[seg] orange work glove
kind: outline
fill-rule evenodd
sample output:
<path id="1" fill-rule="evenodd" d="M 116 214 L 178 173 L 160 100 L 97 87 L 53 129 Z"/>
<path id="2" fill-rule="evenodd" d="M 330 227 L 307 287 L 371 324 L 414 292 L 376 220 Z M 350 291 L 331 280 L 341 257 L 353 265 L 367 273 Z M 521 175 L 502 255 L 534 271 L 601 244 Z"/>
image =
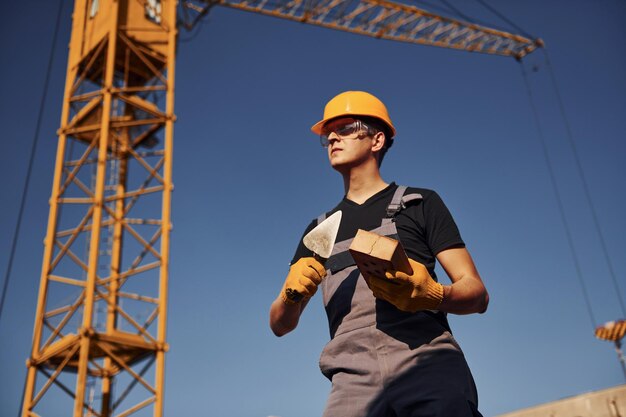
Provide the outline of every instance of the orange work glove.
<path id="1" fill-rule="evenodd" d="M 290 267 L 290 270 L 281 291 L 282 300 L 287 304 L 294 304 L 306 299 L 311 298 L 315 293 L 319 284 L 326 275 L 325 267 L 313 257 L 305 257 L 300 259 Z"/>
<path id="2" fill-rule="evenodd" d="M 424 310 L 437 309 L 443 299 L 443 286 L 437 282 L 433 280 L 425 266 L 411 259 L 408 259 L 414 274 L 410 275 L 403 272 L 397 271 L 390 271 L 386 272 L 385 278 L 377 278 L 371 277 L 366 280 L 375 297 L 382 299 L 392 304 L 402 311 L 411 312 L 415 312 L 419 310 Z"/>

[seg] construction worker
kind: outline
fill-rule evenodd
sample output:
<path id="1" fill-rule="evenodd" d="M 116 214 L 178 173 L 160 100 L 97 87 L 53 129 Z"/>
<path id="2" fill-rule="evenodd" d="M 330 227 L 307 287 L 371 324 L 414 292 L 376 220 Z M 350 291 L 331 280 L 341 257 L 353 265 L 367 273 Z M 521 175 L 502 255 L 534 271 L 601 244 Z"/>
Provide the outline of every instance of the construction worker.
<path id="1" fill-rule="evenodd" d="M 311 223 L 306 230 L 305 235 L 327 216 L 341 209 L 342 217 L 332 257 L 323 266 L 300 241 L 283 287 L 270 309 L 270 327 L 278 337 L 294 330 L 305 307 L 321 285 L 331 338 L 320 355 L 321 372 L 333 382 L 324 417 L 466 417 L 479 416 L 477 394 L 472 376 L 460 347 L 451 333 L 446 314 L 483 313 L 488 306 L 488 294 L 452 217 L 439 196 L 432 190 L 404 187 L 385 182 L 380 175 L 380 165 L 386 152 L 392 145 L 396 131 L 385 106 L 379 99 L 366 92 L 348 91 L 333 97 L 325 107 L 323 119 L 311 128 L 327 149 L 330 165 L 343 176 L 345 196 L 336 207 Z M 346 249 L 359 228 L 399 239 L 408 255 L 413 274 L 387 270 L 385 276 L 364 278 Z M 450 286 L 439 283 L 433 270 L 437 260 L 450 278 Z"/>

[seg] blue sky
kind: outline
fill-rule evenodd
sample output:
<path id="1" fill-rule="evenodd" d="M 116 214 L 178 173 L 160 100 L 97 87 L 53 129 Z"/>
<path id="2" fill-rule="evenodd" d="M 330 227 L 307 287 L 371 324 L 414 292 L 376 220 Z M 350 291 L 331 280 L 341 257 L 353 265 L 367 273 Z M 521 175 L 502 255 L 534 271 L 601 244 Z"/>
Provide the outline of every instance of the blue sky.
<path id="1" fill-rule="evenodd" d="M 269 305 L 279 290 L 299 237 L 309 221 L 343 197 L 341 178 L 327 165 L 326 155 L 308 128 L 321 117 L 324 102 L 339 92 L 351 89 L 369 90 L 385 101 L 398 131 L 397 141 L 381 169 L 385 180 L 437 190 L 450 208 L 492 297 L 487 314 L 450 318 L 455 336 L 463 347 L 478 386 L 482 413 L 488 416 L 623 383 L 624 377 L 611 344 L 595 339 L 559 213 L 518 62 L 512 59 L 384 41 L 217 7 L 192 39 L 178 46 L 172 245 L 165 406 L 167 416 L 186 415 L 313 417 L 321 414 L 330 385 L 318 371 L 318 356 L 329 335 L 320 299 L 313 299 L 295 332 L 281 339 L 274 337 L 267 326 Z M 620 0 L 502 1 L 492 4 L 528 32 L 545 40 L 622 297 L 626 297 L 626 220 L 624 216 L 626 172 L 626 26 L 626 3 Z M 0 28 L 0 43 L 5 64 L 0 67 L 0 122 L 3 127 L 0 173 L 5 183 L 0 199 L 0 269 L 4 275 L 28 160 L 56 15 L 56 2 L 3 2 L 0 11 L 6 21 Z M 0 329 L 0 402 L 3 415 L 16 415 L 31 341 L 62 95 L 72 10 L 66 4 L 21 233 Z M 542 50 L 525 59 L 549 153 L 597 323 L 623 317 L 588 206 Z M 456 0 L 451 3 L 470 16 L 505 26 L 476 2 Z M 51 406 L 50 415 L 64 413 Z"/>

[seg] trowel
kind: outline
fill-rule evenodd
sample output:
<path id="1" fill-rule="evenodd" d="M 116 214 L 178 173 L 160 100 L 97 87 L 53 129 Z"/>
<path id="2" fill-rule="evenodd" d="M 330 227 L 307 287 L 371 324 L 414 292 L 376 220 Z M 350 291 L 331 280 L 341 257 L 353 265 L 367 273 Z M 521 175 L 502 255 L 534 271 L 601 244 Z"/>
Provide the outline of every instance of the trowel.
<path id="1" fill-rule="evenodd" d="M 315 259 L 324 265 L 331 255 L 335 242 L 341 221 L 342 216 L 342 212 L 339 210 L 324 220 L 302 238 L 304 246 L 313 252 Z M 285 290 L 288 298 L 295 302 L 299 302 L 302 298 L 301 294 L 291 288 Z"/>

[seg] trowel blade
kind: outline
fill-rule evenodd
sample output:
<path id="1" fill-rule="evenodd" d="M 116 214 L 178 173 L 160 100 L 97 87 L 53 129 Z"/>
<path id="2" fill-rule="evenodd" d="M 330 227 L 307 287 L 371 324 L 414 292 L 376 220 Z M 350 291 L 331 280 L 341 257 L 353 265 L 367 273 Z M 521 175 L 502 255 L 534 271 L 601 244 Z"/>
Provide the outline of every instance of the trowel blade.
<path id="1" fill-rule="evenodd" d="M 324 260 L 327 260 L 331 255 L 341 221 L 342 213 L 341 211 L 337 211 L 323 221 L 303 237 L 303 242 L 306 247 Z"/>

